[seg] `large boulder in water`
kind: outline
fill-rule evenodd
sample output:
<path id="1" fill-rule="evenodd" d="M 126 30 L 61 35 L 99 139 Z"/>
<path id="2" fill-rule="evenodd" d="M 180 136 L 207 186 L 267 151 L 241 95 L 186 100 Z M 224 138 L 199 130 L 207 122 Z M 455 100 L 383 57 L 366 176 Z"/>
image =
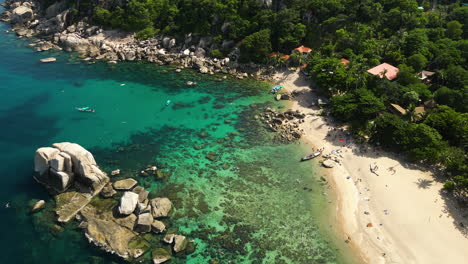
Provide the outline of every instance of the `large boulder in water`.
<path id="1" fill-rule="evenodd" d="M 46 186 L 60 193 L 65 191 L 74 184 L 82 191 L 94 194 L 100 191 L 109 180 L 108 176 L 99 169 L 92 154 L 81 146 L 74 143 L 64 142 L 53 144 L 53 148 L 49 147 L 40 148 L 36 150 L 34 161 L 35 179 L 42 183 Z"/>
<path id="2" fill-rule="evenodd" d="M 151 200 L 152 214 L 154 218 L 165 217 L 167 217 L 168 216 L 170 211 L 171 211 L 172 205 L 171 201 L 167 198 L 156 198 Z"/>
<path id="3" fill-rule="evenodd" d="M 129 215 L 133 213 L 134 212 L 138 202 L 138 194 L 137 194 L 133 192 L 125 192 L 123 196 L 122 196 L 120 200 L 120 204 L 118 208 L 120 214 L 125 215 Z"/>
<path id="4" fill-rule="evenodd" d="M 37 149 L 35 154 L 34 161 L 34 171 L 40 175 L 44 174 L 44 173 L 48 172 L 49 168 L 49 161 L 53 159 L 53 158 L 61 152 L 58 149 L 49 147 L 44 147 Z"/>

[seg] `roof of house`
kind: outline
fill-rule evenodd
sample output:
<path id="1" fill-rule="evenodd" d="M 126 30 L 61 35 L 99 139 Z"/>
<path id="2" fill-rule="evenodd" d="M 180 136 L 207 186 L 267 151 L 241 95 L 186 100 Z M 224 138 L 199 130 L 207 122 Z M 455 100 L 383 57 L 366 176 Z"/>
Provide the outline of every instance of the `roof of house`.
<path id="1" fill-rule="evenodd" d="M 418 75 L 421 80 L 423 80 L 434 75 L 435 73 L 436 72 L 432 72 L 423 70 L 424 71 L 421 71 Z"/>
<path id="2" fill-rule="evenodd" d="M 390 104 L 393 108 L 395 110 L 401 114 L 404 115 L 406 114 L 406 110 L 399 105 L 397 104 Z"/>
<path id="3" fill-rule="evenodd" d="M 302 53 L 309 53 L 313 50 L 311 48 L 303 46 L 302 44 L 301 46 L 294 49 L 293 51 L 298 51 Z"/>
<path id="4" fill-rule="evenodd" d="M 278 56 L 278 53 L 277 52 L 273 52 L 267 55 L 269 57 L 274 57 Z"/>
<path id="5" fill-rule="evenodd" d="M 350 62 L 350 61 L 344 58 L 341 58 L 340 60 L 346 67 Z"/>
<path id="6" fill-rule="evenodd" d="M 307 68 L 307 64 L 304 64 L 300 66 L 300 69 L 303 70 L 306 68 Z"/>
<path id="7" fill-rule="evenodd" d="M 392 80 L 396 78 L 399 71 L 399 69 L 387 63 L 383 63 L 381 64 L 368 70 L 367 72 L 374 75 L 378 75 L 381 79 L 382 78 L 385 76 L 388 80 Z"/>
<path id="8" fill-rule="evenodd" d="M 415 107 L 415 109 L 414 109 L 417 114 L 421 114 L 425 113 L 425 107 L 423 106 L 417 106 L 419 107 Z"/>
<path id="9" fill-rule="evenodd" d="M 290 57 L 290 55 L 282 55 L 281 58 L 285 60 L 288 60 Z"/>

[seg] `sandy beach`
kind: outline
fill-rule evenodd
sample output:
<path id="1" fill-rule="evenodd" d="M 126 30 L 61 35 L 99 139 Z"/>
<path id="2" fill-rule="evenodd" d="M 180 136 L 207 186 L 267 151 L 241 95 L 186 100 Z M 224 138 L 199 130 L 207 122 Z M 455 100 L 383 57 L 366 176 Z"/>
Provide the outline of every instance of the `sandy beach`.
<path id="1" fill-rule="evenodd" d="M 455 203 L 441 192 L 442 183 L 436 180 L 432 173 L 407 163 L 396 154 L 389 153 L 355 144 L 346 132 L 332 124 L 330 119 L 319 116 L 320 109 L 311 106 L 317 98 L 314 92 L 309 88 L 311 81 L 297 72 L 289 71 L 275 74 L 275 82 L 285 86 L 286 92 L 295 93 L 291 108 L 308 114 L 302 126 L 304 131 L 303 144 L 309 144 L 311 149 L 324 148 L 324 154 L 328 154 L 333 150 L 342 150 L 334 155 L 339 162 L 335 167 L 327 170 L 328 180 L 337 195 L 336 225 L 340 226 L 344 244 L 347 239 L 349 246 L 355 248 L 365 263 L 432 263 L 436 264 L 447 263 L 455 264 L 467 263 L 468 259 L 467 211 L 457 208 Z M 324 158 L 311 161 L 316 163 Z"/>

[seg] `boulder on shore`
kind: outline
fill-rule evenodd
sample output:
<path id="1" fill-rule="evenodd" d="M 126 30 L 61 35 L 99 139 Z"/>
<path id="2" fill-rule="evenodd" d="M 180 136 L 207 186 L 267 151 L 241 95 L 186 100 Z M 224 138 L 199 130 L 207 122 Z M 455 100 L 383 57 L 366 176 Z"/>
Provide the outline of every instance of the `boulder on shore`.
<path id="1" fill-rule="evenodd" d="M 152 212 L 153 217 L 156 218 L 163 217 L 167 217 L 171 211 L 172 205 L 171 201 L 167 198 L 156 198 L 151 200 Z"/>
<path id="2" fill-rule="evenodd" d="M 323 161 L 322 165 L 327 168 L 332 168 L 336 166 L 336 162 L 335 162 L 332 160 L 328 159 L 328 160 Z"/>
<path id="3" fill-rule="evenodd" d="M 118 208 L 120 214 L 124 215 L 128 215 L 132 214 L 135 210 L 138 202 L 138 194 L 131 192 L 125 192 L 123 196 L 122 196 L 120 200 L 120 204 Z"/>

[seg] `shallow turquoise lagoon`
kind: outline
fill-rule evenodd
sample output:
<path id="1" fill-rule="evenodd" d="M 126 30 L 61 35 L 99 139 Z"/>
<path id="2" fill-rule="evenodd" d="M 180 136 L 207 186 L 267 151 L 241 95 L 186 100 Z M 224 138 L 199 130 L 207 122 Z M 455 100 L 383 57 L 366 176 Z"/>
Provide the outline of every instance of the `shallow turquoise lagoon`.
<path id="1" fill-rule="evenodd" d="M 51 222 L 52 216 L 48 210 L 32 215 L 27 213 L 32 199 L 45 199 L 51 207 L 53 202 L 40 186 L 32 180 L 33 155 L 36 148 L 60 141 L 69 141 L 81 144 L 93 153 L 101 167 L 108 172 L 118 168 L 122 170 L 121 178 L 134 177 L 155 196 L 160 195 L 170 197 L 176 209 L 169 221 L 170 226 L 194 241 L 195 251 L 191 255 L 175 257 L 170 263 L 344 263 L 343 257 L 330 237 L 319 230 L 319 222 L 326 210 L 327 201 L 317 175 L 313 173 L 312 163 L 298 163 L 300 157 L 308 152 L 294 144 L 274 144 L 272 132 L 267 131 L 254 116 L 263 112 L 266 107 L 282 108 L 268 95 L 269 85 L 249 80 L 222 79 L 222 76 L 202 76 L 189 71 L 177 73 L 171 67 L 161 67 L 144 63 L 125 63 L 114 65 L 99 63 L 88 66 L 69 54 L 59 52 L 37 53 L 26 46 L 31 41 L 18 39 L 12 33 L 4 33 L 8 26 L 0 23 L 0 150 L 0 203 L 11 202 L 12 208 L 0 207 L 2 232 L 0 238 L 0 263 L 118 263 L 123 262 L 90 246 L 73 223 L 61 228 Z M 150 164 L 163 168 L 166 177 L 164 181 L 139 176 L 138 172 Z M 51 64 L 39 64 L 38 59 L 50 56 L 58 57 L 58 62 Z M 83 106 L 95 108 L 96 113 L 81 113 L 74 109 Z M 187 86 L 186 81 L 196 81 L 198 86 Z M 165 106 L 166 100 L 171 100 L 171 105 Z"/>

